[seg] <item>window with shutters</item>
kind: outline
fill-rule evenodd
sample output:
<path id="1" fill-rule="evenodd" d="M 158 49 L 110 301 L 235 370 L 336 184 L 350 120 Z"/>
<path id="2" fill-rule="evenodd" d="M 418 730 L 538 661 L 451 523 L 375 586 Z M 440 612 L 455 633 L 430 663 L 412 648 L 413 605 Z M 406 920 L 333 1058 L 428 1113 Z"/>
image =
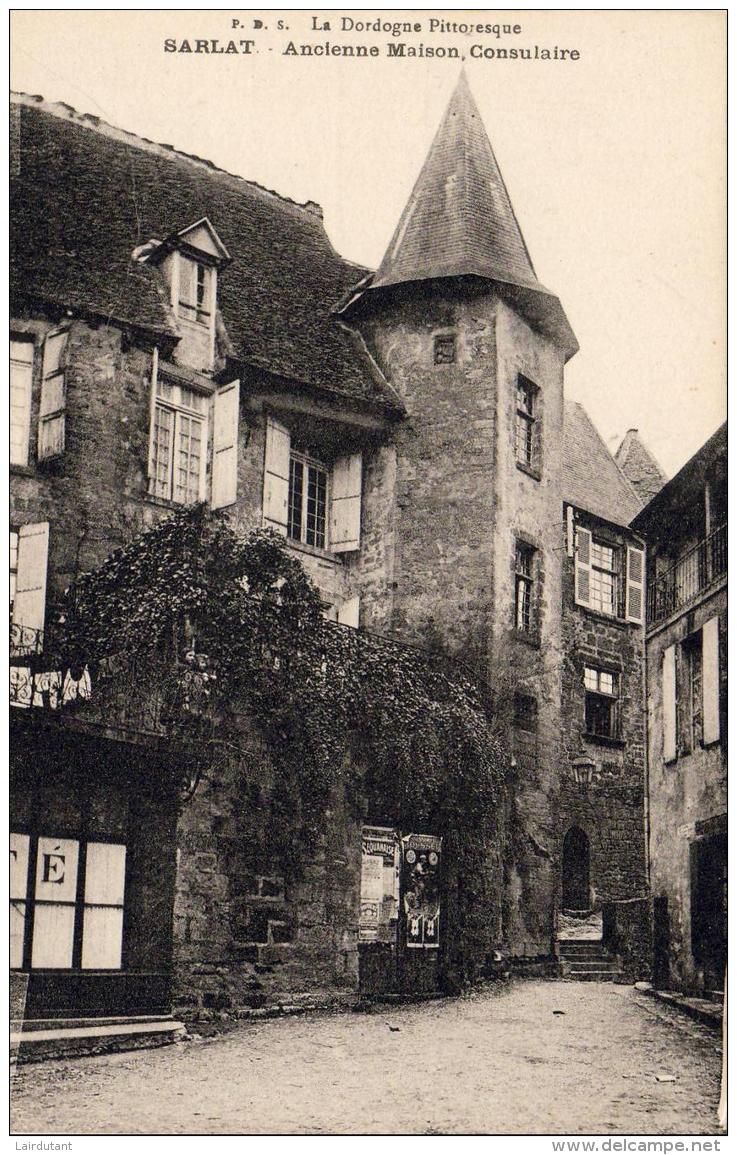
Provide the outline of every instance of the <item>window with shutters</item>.
<path id="1" fill-rule="evenodd" d="M 24 466 L 28 464 L 29 453 L 33 370 L 34 364 L 34 347 L 31 341 L 10 340 L 10 464 Z"/>
<path id="2" fill-rule="evenodd" d="M 619 673 L 587 665 L 584 669 L 585 711 L 585 733 L 591 737 L 614 739 L 619 739 Z"/>
<path id="3" fill-rule="evenodd" d="M 65 444 L 66 378 L 66 354 L 68 339 L 68 331 L 60 330 L 47 335 L 44 343 L 42 375 L 38 428 L 38 461 L 56 458 L 64 452 Z"/>
<path id="4" fill-rule="evenodd" d="M 619 592 L 620 550 L 608 543 L 592 536 L 591 547 L 591 570 L 590 607 L 610 616 L 617 616 L 619 608 Z"/>
<path id="5" fill-rule="evenodd" d="M 574 529 L 574 595 L 576 603 L 600 614 L 639 624 L 644 623 L 645 591 L 645 553 L 641 546 L 618 542 L 611 537 L 579 524 Z"/>
<path id="6" fill-rule="evenodd" d="M 528 379 L 520 374 L 517 382 L 516 401 L 515 447 L 517 464 L 527 469 L 536 470 L 539 465 L 540 450 L 539 441 L 538 387 Z"/>
<path id="7" fill-rule="evenodd" d="M 10 834 L 10 943 L 11 967 L 15 969 L 92 970 L 120 970 L 122 963 L 126 847 L 123 843 L 103 840 L 83 841 L 78 838 L 16 832 Z"/>
<path id="8" fill-rule="evenodd" d="M 336 553 L 355 551 L 360 548 L 362 484 L 362 453 L 353 453 L 333 458 L 332 465 L 298 442 L 293 442 L 289 429 L 273 416 L 266 418 L 263 501 L 263 525 L 304 546 Z"/>
<path id="9" fill-rule="evenodd" d="M 304 453 L 292 450 L 290 455 L 288 522 L 288 537 L 296 541 L 320 548 L 326 548 L 327 532 L 328 472 L 324 465 Z"/>
<path id="10" fill-rule="evenodd" d="M 156 384 L 156 393 L 153 406 L 150 445 L 149 494 L 181 504 L 192 504 L 204 498 L 205 471 L 207 447 L 207 419 L 208 397 L 160 375 Z"/>

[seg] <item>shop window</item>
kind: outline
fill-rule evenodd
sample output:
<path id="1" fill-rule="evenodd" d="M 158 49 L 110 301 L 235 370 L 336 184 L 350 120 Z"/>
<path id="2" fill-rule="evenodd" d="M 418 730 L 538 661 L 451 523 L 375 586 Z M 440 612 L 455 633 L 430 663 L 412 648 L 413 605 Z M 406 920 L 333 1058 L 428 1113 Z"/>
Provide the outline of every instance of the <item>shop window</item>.
<path id="1" fill-rule="evenodd" d="M 619 674 L 586 665 L 584 672 L 585 700 L 585 730 L 588 736 L 613 739 L 619 738 Z"/>
<path id="2" fill-rule="evenodd" d="M 10 839 L 10 884 L 11 966 L 17 969 L 48 969 L 119 970 L 122 964 L 123 920 L 125 885 L 126 848 L 124 844 L 99 841 L 84 842 L 73 838 L 13 833 Z"/>

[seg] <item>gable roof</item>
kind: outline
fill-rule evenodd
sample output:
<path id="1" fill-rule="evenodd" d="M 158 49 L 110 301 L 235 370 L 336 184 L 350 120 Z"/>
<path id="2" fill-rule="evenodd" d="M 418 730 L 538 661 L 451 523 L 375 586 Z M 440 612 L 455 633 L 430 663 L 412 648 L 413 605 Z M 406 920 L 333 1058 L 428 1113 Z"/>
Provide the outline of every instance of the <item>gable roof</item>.
<path id="1" fill-rule="evenodd" d="M 46 301 L 164 335 L 178 332 L 161 276 L 149 263 L 131 259 L 133 251 L 153 238 L 165 239 L 207 217 L 232 261 L 219 279 L 218 303 L 235 359 L 267 372 L 354 401 L 389 410 L 400 410 L 398 400 L 357 339 L 332 313 L 335 303 L 366 271 L 338 256 L 329 241 L 317 207 L 297 204 L 201 160 L 112 128 L 94 117 L 79 115 L 65 105 L 44 105 L 38 97 L 15 96 L 14 139 L 20 151 L 13 158 L 11 200 L 11 293 Z"/>
<path id="2" fill-rule="evenodd" d="M 641 438 L 637 429 L 629 429 L 614 456 L 615 461 L 638 494 L 644 504 L 650 501 L 669 479 Z"/>
<path id="3" fill-rule="evenodd" d="M 585 410 L 579 403 L 566 401 L 564 408 L 562 481 L 562 496 L 564 501 L 619 526 L 627 526 L 639 511 L 643 503 L 613 458 Z"/>
<path id="4" fill-rule="evenodd" d="M 379 269 L 369 284 L 375 290 L 403 283 L 441 277 L 476 276 L 495 281 L 534 322 L 555 337 L 570 356 L 579 347 L 558 299 L 539 283 L 502 176 L 464 72 L 462 72 L 424 164 Z"/>

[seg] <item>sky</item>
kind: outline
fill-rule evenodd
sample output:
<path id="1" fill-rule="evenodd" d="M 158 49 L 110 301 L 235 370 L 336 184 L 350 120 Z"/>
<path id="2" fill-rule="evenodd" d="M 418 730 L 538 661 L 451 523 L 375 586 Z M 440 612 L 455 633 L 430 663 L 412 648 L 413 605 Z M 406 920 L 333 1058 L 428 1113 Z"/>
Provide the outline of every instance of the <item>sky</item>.
<path id="1" fill-rule="evenodd" d="M 378 266 L 430 146 L 463 63 L 541 283 L 559 295 L 582 348 L 566 367 L 566 394 L 584 404 L 612 451 L 629 428 L 636 428 L 669 476 L 676 472 L 726 418 L 725 17 L 721 11 L 345 10 L 14 11 L 11 15 L 11 87 L 94 114 L 119 127 L 203 158 L 298 201 L 318 201 L 331 242 L 343 256 L 370 267 Z M 376 47 L 380 55 L 364 59 L 299 54 L 302 44 L 319 45 Z M 236 54 L 165 52 L 166 39 L 175 43 L 236 40 Z M 459 50 L 459 57 L 388 57 L 389 43 Z M 420 22 L 421 31 L 400 35 L 355 26 L 356 22 Z M 429 20 L 500 26 L 498 31 L 464 32 L 430 30 Z M 498 58 L 498 49 L 538 47 L 538 60 Z M 578 59 L 544 59 L 555 47 L 577 51 Z"/>

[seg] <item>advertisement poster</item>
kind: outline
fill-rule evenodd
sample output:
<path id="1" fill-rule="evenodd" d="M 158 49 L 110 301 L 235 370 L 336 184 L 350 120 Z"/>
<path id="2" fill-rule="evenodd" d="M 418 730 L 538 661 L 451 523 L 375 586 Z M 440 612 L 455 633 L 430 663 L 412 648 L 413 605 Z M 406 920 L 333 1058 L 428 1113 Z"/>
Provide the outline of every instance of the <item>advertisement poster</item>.
<path id="1" fill-rule="evenodd" d="M 407 948 L 438 948 L 440 941 L 440 875 L 442 839 L 431 835 L 411 834 L 402 839 L 402 888 Z"/>

